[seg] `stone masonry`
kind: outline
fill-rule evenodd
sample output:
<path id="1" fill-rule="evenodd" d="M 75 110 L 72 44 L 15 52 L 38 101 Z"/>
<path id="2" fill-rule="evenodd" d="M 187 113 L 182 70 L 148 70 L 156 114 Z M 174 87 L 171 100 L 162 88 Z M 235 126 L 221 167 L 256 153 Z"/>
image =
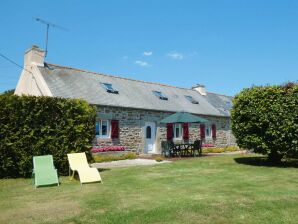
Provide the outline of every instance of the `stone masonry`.
<path id="1" fill-rule="evenodd" d="M 119 120 L 119 139 L 107 139 L 95 138 L 93 143 L 102 146 L 118 145 L 125 146 L 126 149 L 135 151 L 144 152 L 144 130 L 145 122 L 155 122 L 157 127 L 156 132 L 156 152 L 161 154 L 161 142 L 166 140 L 166 124 L 160 124 L 159 121 L 174 113 L 159 111 L 153 111 L 141 109 L 135 109 L 119 107 L 97 106 L 97 119 Z M 211 124 L 215 124 L 217 129 L 216 140 L 206 138 L 203 143 L 213 144 L 216 146 L 236 145 L 235 139 L 231 132 L 230 125 L 230 117 L 218 117 L 202 115 L 197 115 L 208 120 Z M 200 139 L 200 131 L 199 124 L 189 124 L 189 141 L 195 141 L 196 139 Z"/>

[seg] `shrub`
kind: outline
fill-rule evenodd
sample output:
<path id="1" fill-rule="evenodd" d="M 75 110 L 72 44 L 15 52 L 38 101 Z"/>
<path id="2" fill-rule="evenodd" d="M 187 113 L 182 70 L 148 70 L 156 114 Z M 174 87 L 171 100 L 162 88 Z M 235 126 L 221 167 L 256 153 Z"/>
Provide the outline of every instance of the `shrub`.
<path id="1" fill-rule="evenodd" d="M 32 160 L 33 156 L 44 155 L 49 154 L 53 155 L 55 165 L 60 174 L 67 174 L 68 168 L 67 153 L 89 151 L 95 133 L 95 108 L 90 106 L 87 102 L 80 100 L 74 100 L 50 97 L 16 96 L 0 95 L 0 177 L 16 177 L 21 176 L 25 177 L 30 175 L 33 167 Z"/>
<path id="2" fill-rule="evenodd" d="M 163 157 L 159 156 L 158 155 L 155 159 L 155 161 L 160 162 L 164 161 L 163 160 Z"/>
<path id="3" fill-rule="evenodd" d="M 224 148 L 216 147 L 209 147 L 207 148 L 202 148 L 202 152 L 205 153 L 220 153 L 225 152 L 225 149 Z"/>
<path id="4" fill-rule="evenodd" d="M 240 150 L 239 147 L 235 146 L 227 146 L 223 149 L 226 151 L 231 152 Z"/>
<path id="5" fill-rule="evenodd" d="M 130 153 L 123 153 L 123 154 L 119 156 L 115 155 L 110 155 L 112 154 L 107 155 L 101 154 L 103 155 L 98 154 L 94 155 L 93 156 L 94 161 L 98 163 L 105 162 L 114 161 L 130 159 L 134 159 L 136 158 L 136 154 L 132 152 L 128 152 Z"/>
<path id="6" fill-rule="evenodd" d="M 266 154 L 270 160 L 278 162 L 283 158 L 298 158 L 298 87 L 297 83 L 289 83 L 281 86 L 276 86 L 254 87 L 242 90 L 233 100 L 233 108 L 231 114 L 232 126 L 232 130 L 236 138 L 237 144 L 242 148 L 250 149 L 257 153 Z"/>

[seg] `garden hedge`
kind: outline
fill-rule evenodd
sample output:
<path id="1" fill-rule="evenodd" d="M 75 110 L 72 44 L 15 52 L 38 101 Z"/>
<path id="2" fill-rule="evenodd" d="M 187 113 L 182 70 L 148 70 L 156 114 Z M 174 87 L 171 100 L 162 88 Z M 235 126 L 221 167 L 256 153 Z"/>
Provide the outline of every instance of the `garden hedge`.
<path id="1" fill-rule="evenodd" d="M 33 168 L 32 160 L 33 156 L 51 154 L 54 158 L 54 163 L 60 174 L 67 174 L 68 168 L 67 153 L 76 152 L 89 151 L 95 133 L 95 118 L 96 114 L 95 109 L 86 102 L 82 100 L 57 98 L 51 97 L 17 96 L 0 95 L 0 177 L 17 177 L 21 176 L 26 177 L 30 176 Z"/>
<path id="2" fill-rule="evenodd" d="M 278 163 L 283 158 L 298 158 L 298 87 L 297 83 L 286 83 L 288 84 L 277 86 L 264 86 L 248 88 L 240 92 L 233 100 L 233 108 L 231 114 L 232 126 L 232 130 L 236 138 L 238 146 L 252 150 L 257 153 L 268 155 L 269 159 Z"/>

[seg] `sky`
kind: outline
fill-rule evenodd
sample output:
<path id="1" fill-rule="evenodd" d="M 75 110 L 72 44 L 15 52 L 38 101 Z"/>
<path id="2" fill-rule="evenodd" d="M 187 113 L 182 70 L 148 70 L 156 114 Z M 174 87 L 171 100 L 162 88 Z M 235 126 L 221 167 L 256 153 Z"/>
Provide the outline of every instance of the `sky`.
<path id="1" fill-rule="evenodd" d="M 158 0 L 108 0 L 104 1 L 78 0 L 9 0 L 0 2 L 0 52 L 22 66 L 24 52 L 34 44 L 45 49 L 45 26 L 34 19 L 38 17 L 57 25 L 67 28 L 67 31 L 50 27 L 47 62 L 106 74 L 110 74 L 140 80 L 161 83 L 181 87 L 190 88 L 196 84 L 204 84 L 207 91 L 233 96 L 243 89 L 255 85 L 280 84 L 290 81 L 298 81 L 298 0 Z M 15 88 L 20 75 L 21 69 L 0 57 L 0 92 Z"/>

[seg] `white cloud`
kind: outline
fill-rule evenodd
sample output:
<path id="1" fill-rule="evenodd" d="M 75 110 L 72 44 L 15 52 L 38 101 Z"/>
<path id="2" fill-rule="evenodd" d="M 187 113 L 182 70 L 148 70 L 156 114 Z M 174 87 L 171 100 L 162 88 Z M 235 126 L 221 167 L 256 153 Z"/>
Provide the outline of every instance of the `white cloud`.
<path id="1" fill-rule="evenodd" d="M 139 60 L 136 60 L 135 63 L 136 64 L 142 67 L 148 67 L 149 65 L 147 62 Z"/>
<path id="2" fill-rule="evenodd" d="M 170 52 L 166 55 L 169 57 L 176 60 L 182 60 L 184 57 L 185 56 L 181 53 L 177 53 L 179 52 L 171 51 L 173 52 Z"/>
<path id="3" fill-rule="evenodd" d="M 150 56 L 154 53 L 151 51 L 146 51 L 142 53 L 144 54 L 142 55 L 146 56 Z"/>

